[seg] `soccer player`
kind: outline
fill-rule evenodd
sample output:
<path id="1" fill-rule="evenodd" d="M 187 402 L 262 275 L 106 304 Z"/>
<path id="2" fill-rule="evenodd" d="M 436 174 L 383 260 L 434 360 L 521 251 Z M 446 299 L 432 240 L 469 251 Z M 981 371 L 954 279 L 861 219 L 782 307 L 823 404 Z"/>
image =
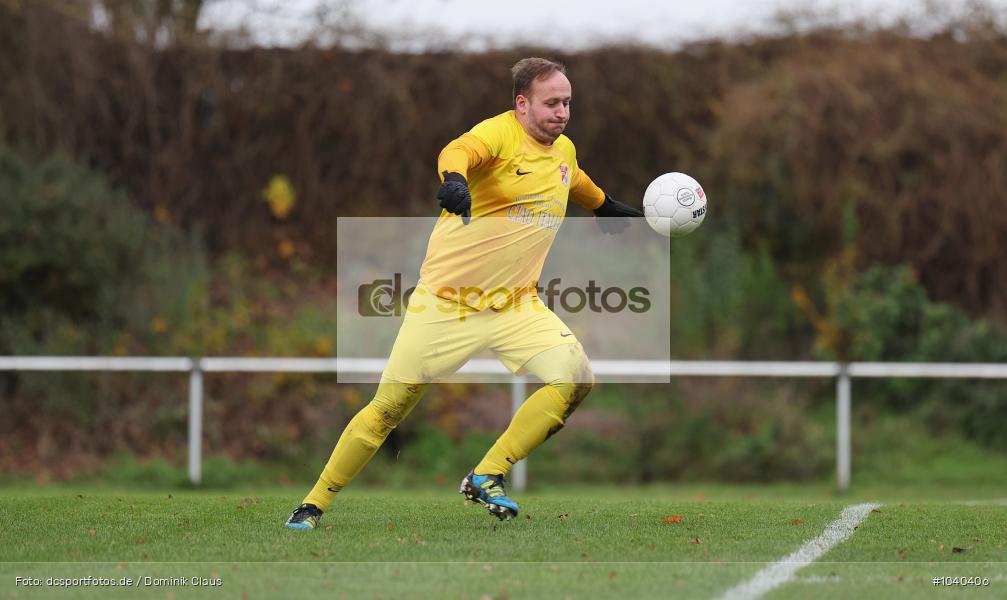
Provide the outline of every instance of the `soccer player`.
<path id="1" fill-rule="evenodd" d="M 431 382 L 456 371 L 474 354 L 488 347 L 513 373 L 532 373 L 545 383 L 525 401 L 501 436 L 462 482 L 460 492 L 504 521 L 517 516 L 520 506 L 505 493 L 504 479 L 511 467 L 559 430 L 591 389 L 594 381 L 589 362 L 577 338 L 539 298 L 535 286 L 570 199 L 595 213 L 602 231 L 613 234 L 629 226 L 626 217 L 643 217 L 642 211 L 616 201 L 600 189 L 578 165 L 574 145 L 563 133 L 569 120 L 572 89 L 563 65 L 543 58 L 525 58 L 512 67 L 514 109 L 483 121 L 450 143 L 439 154 L 438 167 L 442 183 L 437 196 L 443 210 L 433 230 L 415 291 L 409 299 L 405 316 L 373 400 L 351 418 L 314 487 L 286 521 L 287 528 L 313 529 L 338 494 L 372 457 L 389 434 L 415 406 Z"/>

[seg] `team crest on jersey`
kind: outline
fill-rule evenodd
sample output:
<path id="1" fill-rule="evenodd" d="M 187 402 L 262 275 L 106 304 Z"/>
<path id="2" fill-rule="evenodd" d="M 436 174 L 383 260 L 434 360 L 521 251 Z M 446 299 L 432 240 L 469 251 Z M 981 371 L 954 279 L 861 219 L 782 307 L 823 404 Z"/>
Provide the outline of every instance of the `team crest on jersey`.
<path id="1" fill-rule="evenodd" d="M 569 168 L 566 164 L 562 164 L 559 168 L 561 178 L 561 182 L 566 186 L 570 187 L 570 181 Z"/>

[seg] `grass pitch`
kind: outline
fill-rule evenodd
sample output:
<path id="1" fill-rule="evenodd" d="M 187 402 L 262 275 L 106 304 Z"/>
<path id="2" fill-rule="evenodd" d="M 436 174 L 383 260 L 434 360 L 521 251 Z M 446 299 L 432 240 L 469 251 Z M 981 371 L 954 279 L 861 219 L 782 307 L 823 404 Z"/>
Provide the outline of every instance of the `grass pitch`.
<path id="1" fill-rule="evenodd" d="M 289 531 L 281 526 L 303 489 L 247 493 L 200 491 L 164 492 L 23 489 L 0 491 L 0 598 L 66 597 L 389 598 L 715 598 L 822 533 L 852 500 L 785 490 L 710 488 L 707 494 L 700 489 L 645 488 L 563 489 L 517 494 L 523 512 L 515 522 L 499 522 L 449 489 L 433 491 L 350 490 L 341 495 L 317 531 Z M 768 593 L 766 598 L 914 597 L 927 593 L 975 598 L 1007 597 L 1007 506 L 996 500 L 967 504 L 943 500 L 883 501 L 848 539 Z M 49 578 L 82 578 L 104 576 L 118 585 L 47 585 Z M 933 577 L 977 577 L 988 585 L 934 587 Z"/>

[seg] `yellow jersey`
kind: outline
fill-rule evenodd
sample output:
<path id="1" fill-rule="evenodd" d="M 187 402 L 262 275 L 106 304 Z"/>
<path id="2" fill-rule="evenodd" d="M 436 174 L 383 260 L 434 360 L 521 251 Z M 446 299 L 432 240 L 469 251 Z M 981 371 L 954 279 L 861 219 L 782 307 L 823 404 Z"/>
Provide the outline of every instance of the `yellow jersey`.
<path id="1" fill-rule="evenodd" d="M 432 232 L 420 273 L 420 283 L 438 296 L 463 303 L 478 310 L 485 308 L 500 309 L 535 288 L 549 250 L 565 217 L 569 199 L 591 210 L 604 202 L 604 194 L 578 166 L 574 144 L 563 134 L 551 145 L 543 145 L 527 134 L 512 110 L 483 121 L 445 147 L 439 155 L 437 173 L 456 172 L 467 178 L 472 200 L 470 224 L 465 225 L 461 217 L 443 210 Z"/>

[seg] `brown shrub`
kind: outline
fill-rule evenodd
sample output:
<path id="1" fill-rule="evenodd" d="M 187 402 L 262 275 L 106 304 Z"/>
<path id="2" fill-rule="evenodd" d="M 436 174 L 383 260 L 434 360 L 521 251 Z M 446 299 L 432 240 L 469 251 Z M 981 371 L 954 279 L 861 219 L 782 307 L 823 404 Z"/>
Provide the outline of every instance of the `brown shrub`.
<path id="1" fill-rule="evenodd" d="M 576 92 L 571 130 L 582 163 L 605 189 L 632 202 L 656 173 L 682 169 L 698 177 L 712 193 L 714 214 L 731 216 L 752 244 L 769 244 L 792 277 L 803 280 L 854 238 L 860 262 L 911 263 L 934 296 L 1004 319 L 1007 303 L 994 286 L 1007 275 L 1007 263 L 997 260 L 1007 240 L 1007 214 L 1000 208 L 1007 195 L 1007 88 L 1007 40 L 996 27 L 950 24 L 945 32 L 924 40 L 893 32 L 821 31 L 731 44 L 713 41 L 671 52 L 613 47 L 556 57 L 569 65 Z M 213 247 L 261 251 L 264 240 L 297 235 L 302 254 L 327 265 L 334 254 L 333 218 L 350 215 L 427 215 L 435 213 L 435 158 L 442 145 L 483 118 L 509 108 L 509 67 L 515 59 L 542 50 L 522 49 L 481 54 L 395 54 L 382 51 L 314 48 L 228 50 L 186 37 L 160 49 L 124 36 L 103 35 L 46 3 L 0 4 L 0 129 L 10 141 L 47 150 L 61 148 L 102 168 L 159 218 L 203 227 Z M 271 214 L 261 192 L 276 174 L 288 176 L 298 197 L 296 207 L 283 221 Z"/>
<path id="2" fill-rule="evenodd" d="M 750 237 L 769 242 L 781 262 L 815 273 L 828 257 L 837 256 L 845 246 L 855 246 L 860 265 L 910 263 L 930 292 L 937 299 L 956 301 L 977 312 L 987 308 L 1002 316 L 1007 313 L 1007 301 L 995 291 L 995 282 L 1007 278 L 1007 264 L 999 258 L 1007 248 L 1007 213 L 1003 210 L 1007 181 L 1007 88 L 968 60 L 976 49 L 948 38 L 923 41 L 883 36 L 824 49 L 811 48 L 779 62 L 765 76 L 731 88 L 725 98 L 713 151 L 719 175 L 715 179 L 730 184 L 728 209 Z"/>

